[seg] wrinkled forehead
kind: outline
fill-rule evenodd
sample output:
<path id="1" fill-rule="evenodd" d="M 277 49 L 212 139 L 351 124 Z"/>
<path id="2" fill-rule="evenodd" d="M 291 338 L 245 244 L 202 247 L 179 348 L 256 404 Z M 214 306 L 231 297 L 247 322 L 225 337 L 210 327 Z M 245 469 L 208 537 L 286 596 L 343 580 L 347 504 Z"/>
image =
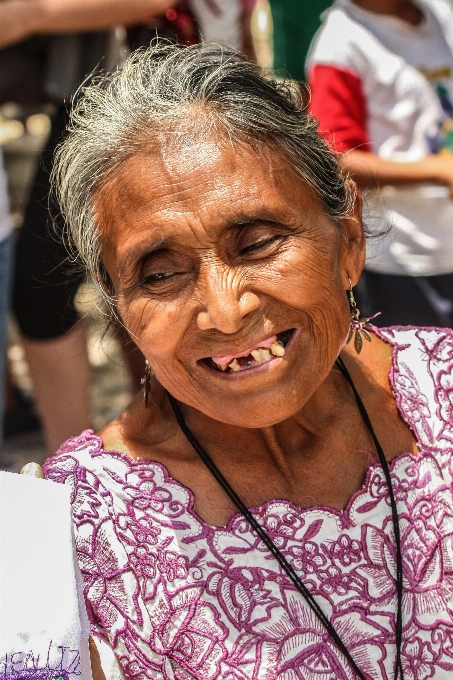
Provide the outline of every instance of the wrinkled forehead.
<path id="1" fill-rule="evenodd" d="M 225 132 L 214 129 L 208 134 L 188 125 L 177 129 L 154 134 L 137 146 L 134 152 L 117 165 L 97 191 L 93 204 L 97 225 L 102 228 L 103 219 L 112 211 L 136 210 L 145 203 L 148 210 L 161 209 L 170 204 L 174 207 L 176 201 L 187 202 L 204 193 L 222 200 L 260 197 L 260 201 L 276 192 L 284 192 L 284 185 L 298 185 L 299 191 L 311 192 L 284 154 L 277 148 L 263 142 L 250 144 L 245 140 L 231 138 Z"/>
<path id="2" fill-rule="evenodd" d="M 182 176 L 205 169 L 213 169 L 222 156 L 222 146 L 219 141 L 212 139 L 198 139 L 189 137 L 185 137 L 172 143 L 167 140 L 160 146 L 160 155 L 162 163 L 168 172 L 176 176 Z"/>
<path id="3" fill-rule="evenodd" d="M 104 224 L 121 215 L 123 220 L 132 212 L 136 217 L 143 212 L 157 216 L 174 215 L 180 211 L 198 211 L 216 199 L 219 211 L 224 202 L 234 195 L 238 202 L 243 188 L 247 185 L 250 196 L 258 191 L 258 175 L 264 176 L 275 173 L 270 166 L 275 165 L 270 159 L 266 148 L 260 153 L 254 153 L 243 145 L 232 145 L 214 138 L 195 138 L 170 135 L 162 139 L 154 139 L 119 164 L 101 188 L 95 200 L 96 225 L 102 230 Z"/>
<path id="4" fill-rule="evenodd" d="M 166 174 L 182 181 L 192 173 L 214 172 L 220 161 L 226 157 L 232 158 L 244 144 L 238 141 L 234 143 L 222 132 L 214 127 L 210 131 L 206 120 L 202 120 L 200 125 L 196 125 L 192 117 L 184 124 L 179 121 L 169 128 L 157 132 L 152 140 L 143 146 L 143 151 L 149 155 L 150 160 L 162 165 Z"/>
<path id="5" fill-rule="evenodd" d="M 292 164 L 272 140 L 260 141 L 245 130 L 241 130 L 229 125 L 214 107 L 198 103 L 191 103 L 179 107 L 158 122 L 148 123 L 134 138 L 133 151 L 108 172 L 106 179 L 102 180 L 95 191 L 95 204 L 116 185 L 114 195 L 125 201 L 127 193 L 135 193 L 144 177 L 154 175 L 154 186 L 158 200 L 162 200 L 164 194 L 171 189 L 194 186 L 197 182 L 215 184 L 218 178 L 220 184 L 229 175 L 229 183 L 234 188 L 240 175 L 252 175 L 256 172 L 273 177 L 284 169 L 285 174 L 292 173 L 297 174 Z M 254 182 L 250 182 L 250 189 L 253 190 Z M 120 183 L 122 190 L 118 191 Z M 147 195 L 152 199 L 151 193 Z"/>

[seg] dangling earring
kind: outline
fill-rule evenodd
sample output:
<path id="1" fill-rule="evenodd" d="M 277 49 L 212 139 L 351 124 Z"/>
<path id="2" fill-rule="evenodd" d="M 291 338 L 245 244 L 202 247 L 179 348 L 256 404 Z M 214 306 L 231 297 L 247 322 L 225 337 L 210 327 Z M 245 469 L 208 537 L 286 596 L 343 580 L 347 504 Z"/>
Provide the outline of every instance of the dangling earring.
<path id="1" fill-rule="evenodd" d="M 360 311 L 357 307 L 352 288 L 352 281 L 348 278 L 350 286 L 348 293 L 351 314 L 350 321 L 350 328 L 346 343 L 349 343 L 355 332 L 354 346 L 357 353 L 360 354 L 363 344 L 361 332 L 367 341 L 371 342 L 372 339 L 368 331 L 373 328 L 373 325 L 369 323 L 369 321 L 379 315 L 380 312 L 369 318 L 360 318 Z"/>
<path id="2" fill-rule="evenodd" d="M 140 383 L 144 388 L 144 393 L 143 395 L 145 407 L 149 406 L 148 405 L 148 398 L 151 388 L 151 380 L 152 372 L 151 367 L 148 361 L 149 360 L 145 360 L 145 375 L 141 379 Z"/>

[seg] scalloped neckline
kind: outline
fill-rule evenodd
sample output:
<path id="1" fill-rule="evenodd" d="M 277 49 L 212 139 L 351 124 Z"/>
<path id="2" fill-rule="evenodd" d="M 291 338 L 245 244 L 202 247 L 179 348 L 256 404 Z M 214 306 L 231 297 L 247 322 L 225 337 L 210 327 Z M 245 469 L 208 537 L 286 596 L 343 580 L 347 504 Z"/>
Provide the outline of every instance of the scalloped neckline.
<path id="1" fill-rule="evenodd" d="M 121 459 L 131 468 L 138 467 L 157 467 L 161 469 L 165 483 L 170 483 L 185 492 L 188 497 L 187 512 L 206 529 L 215 532 L 226 531 L 233 534 L 233 526 L 238 518 L 243 518 L 242 512 L 238 511 L 231 516 L 226 525 L 212 525 L 202 518 L 195 509 L 195 497 L 193 491 L 171 475 L 165 464 L 159 461 L 147 460 L 134 460 L 125 453 L 114 449 L 105 449 L 103 440 L 91 430 L 85 430 L 79 437 L 84 435 L 97 442 L 98 448 L 96 452 L 88 451 L 92 458 L 105 454 Z M 342 511 L 329 506 L 311 506 L 303 508 L 286 499 L 270 499 L 258 506 L 253 506 L 248 508 L 253 515 L 261 517 L 265 514 L 268 507 L 275 504 L 286 506 L 299 516 L 320 512 L 333 517 L 341 522 L 344 527 L 354 524 L 351 513 L 356 500 L 369 492 L 369 484 L 371 476 L 377 469 L 382 469 L 380 462 L 375 460 L 366 470 L 363 482 L 360 488 L 352 494 Z M 413 461 L 421 461 L 429 452 L 423 445 L 418 435 L 407 421 L 395 392 L 395 374 L 400 373 L 397 358 L 398 351 L 408 345 L 399 345 L 396 341 L 392 342 L 385 332 L 387 329 L 374 327 L 374 331 L 377 336 L 392 347 L 392 359 L 388 377 L 389 382 L 398 412 L 406 425 L 412 433 L 419 448 L 419 453 L 415 455 L 410 452 L 402 452 L 389 461 L 389 468 L 392 473 L 396 465 L 408 458 Z M 415 327 L 404 327 L 394 326 L 390 330 L 415 330 Z"/>

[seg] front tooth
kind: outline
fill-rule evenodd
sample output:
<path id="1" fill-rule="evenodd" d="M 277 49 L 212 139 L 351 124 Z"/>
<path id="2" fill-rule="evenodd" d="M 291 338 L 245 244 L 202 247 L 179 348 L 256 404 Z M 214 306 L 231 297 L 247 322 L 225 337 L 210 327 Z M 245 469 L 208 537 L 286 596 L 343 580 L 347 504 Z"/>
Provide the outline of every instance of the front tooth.
<path id="1" fill-rule="evenodd" d="M 228 366 L 228 364 L 223 365 L 217 364 L 216 364 L 219 369 L 224 372 L 225 371 L 227 370 Z"/>
<path id="2" fill-rule="evenodd" d="M 262 360 L 262 350 L 260 349 L 254 349 L 256 350 L 252 350 L 250 354 L 251 354 L 257 364 L 260 364 Z"/>
<path id="3" fill-rule="evenodd" d="M 236 358 L 229 364 L 229 368 L 233 371 L 239 371 L 240 369 L 240 365 Z"/>
<path id="4" fill-rule="evenodd" d="M 261 351 L 263 360 L 269 361 L 271 359 L 271 355 L 270 351 L 266 348 L 262 348 Z"/>
<path id="5" fill-rule="evenodd" d="M 285 350 L 284 346 L 277 341 L 271 345 L 270 350 L 274 356 L 284 356 L 285 354 Z"/>

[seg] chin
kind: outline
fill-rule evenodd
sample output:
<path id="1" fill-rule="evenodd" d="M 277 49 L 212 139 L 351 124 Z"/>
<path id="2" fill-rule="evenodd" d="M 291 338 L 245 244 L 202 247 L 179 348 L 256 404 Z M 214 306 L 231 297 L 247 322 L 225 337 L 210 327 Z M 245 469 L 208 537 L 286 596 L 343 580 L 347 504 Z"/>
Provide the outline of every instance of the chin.
<path id="1" fill-rule="evenodd" d="M 198 403 L 192 405 L 198 410 L 213 419 L 234 426 L 246 428 L 266 428 L 281 422 L 295 415 L 310 397 L 310 393 L 304 394 L 300 381 L 291 381 L 285 384 L 279 383 L 267 389 L 263 388 L 256 391 L 239 394 L 235 392 L 227 394 L 216 391 L 205 390 L 202 397 Z M 298 388 L 296 391 L 296 383 L 299 382 Z"/>

